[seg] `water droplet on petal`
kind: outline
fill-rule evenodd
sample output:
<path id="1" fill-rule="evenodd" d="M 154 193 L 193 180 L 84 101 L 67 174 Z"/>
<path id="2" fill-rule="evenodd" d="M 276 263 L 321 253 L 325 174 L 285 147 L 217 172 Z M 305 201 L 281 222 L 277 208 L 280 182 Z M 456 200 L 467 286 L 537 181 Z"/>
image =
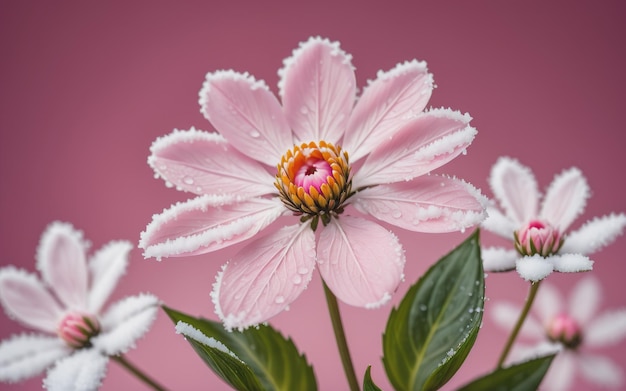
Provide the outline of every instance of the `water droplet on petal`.
<path id="1" fill-rule="evenodd" d="M 307 107 L 306 106 L 302 106 L 300 109 L 301 114 L 305 114 L 304 115 L 308 114 L 309 111 Z"/>
<path id="2" fill-rule="evenodd" d="M 256 130 L 252 130 L 250 133 L 250 136 L 254 138 L 256 138 L 260 137 L 260 132 Z"/>
<path id="3" fill-rule="evenodd" d="M 398 209 L 392 212 L 392 217 L 396 218 L 400 218 L 402 216 L 402 212 Z"/>
<path id="4" fill-rule="evenodd" d="M 299 275 L 294 275 L 292 278 L 292 280 L 293 284 L 297 285 L 301 283 L 302 281 L 302 277 Z"/>
<path id="5" fill-rule="evenodd" d="M 298 272 L 298 273 L 303 275 L 308 273 L 309 272 L 308 268 L 304 267 L 300 267 L 297 272 Z"/>
<path id="6" fill-rule="evenodd" d="M 194 179 L 188 176 L 186 176 L 183 178 L 183 182 L 188 185 L 192 185 L 194 183 Z"/>
<path id="7" fill-rule="evenodd" d="M 277 304 L 281 304 L 285 302 L 285 298 L 282 296 L 277 296 L 275 299 L 275 303 Z"/>

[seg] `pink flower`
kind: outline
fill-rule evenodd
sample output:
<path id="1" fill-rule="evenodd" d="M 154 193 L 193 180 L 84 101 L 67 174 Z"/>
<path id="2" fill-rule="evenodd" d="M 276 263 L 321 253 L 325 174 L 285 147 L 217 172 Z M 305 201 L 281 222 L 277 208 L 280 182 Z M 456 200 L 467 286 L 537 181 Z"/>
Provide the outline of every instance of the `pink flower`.
<path id="1" fill-rule="evenodd" d="M 403 277 L 404 251 L 396 236 L 378 224 L 353 213 L 358 212 L 411 231 L 442 232 L 461 230 L 484 219 L 482 197 L 475 188 L 458 179 L 427 174 L 464 152 L 476 134 L 468 115 L 446 109 L 425 110 L 434 84 L 424 62 L 408 61 L 378 75 L 377 79 L 369 83 L 357 102 L 355 77 L 350 55 L 341 50 L 338 43 L 313 37 L 296 49 L 279 72 L 282 106 L 263 81 L 231 70 L 209 73 L 200 94 L 201 111 L 219 133 L 177 130 L 152 144 L 149 164 L 170 186 L 199 195 L 190 201 L 179 203 L 153 217 L 139 241 L 146 257 L 165 257 L 203 254 L 251 239 L 281 216 L 296 216 L 295 223 L 256 239 L 248 244 L 223 267 L 211 293 L 217 312 L 227 328 L 242 328 L 262 322 L 285 309 L 306 288 L 316 264 L 324 281 L 340 300 L 355 307 L 377 307 L 388 301 Z"/>
<path id="2" fill-rule="evenodd" d="M 575 219 L 583 212 L 590 191 L 585 178 L 577 168 L 571 168 L 556 176 L 549 187 L 539 209 L 540 196 L 535 178 L 529 168 L 522 165 L 516 160 L 502 156 L 493 167 L 489 181 L 493 192 L 504 213 L 490 205 L 487 209 L 489 217 L 482 223 L 483 227 L 505 238 L 514 240 L 516 251 L 502 248 L 487 248 L 482 251 L 485 271 L 505 271 L 515 269 L 525 280 L 536 281 L 541 280 L 554 271 L 565 272 L 578 272 L 592 270 L 593 261 L 586 256 L 610 243 L 621 234 L 626 224 L 626 216 L 622 213 L 605 216 L 591 220 L 576 231 L 567 233 L 567 230 Z"/>
<path id="3" fill-rule="evenodd" d="M 41 374 L 46 368 L 50 368 L 43 384 L 48 390 L 94 390 L 98 388 L 105 374 L 109 356 L 117 355 L 126 351 L 148 330 L 156 316 L 158 300 L 153 295 L 145 294 L 125 298 L 103 313 L 101 309 L 127 267 L 127 258 L 133 244 L 125 241 L 110 242 L 92 256 L 87 263 L 86 254 L 88 244 L 83 238 L 82 233 L 66 223 L 54 222 L 43 233 L 37 252 L 37 267 L 43 276 L 43 282 L 35 275 L 11 266 L 0 269 L 0 301 L 9 315 L 27 326 L 51 335 L 35 334 L 21 334 L 0 342 L 0 382 L 16 382 Z"/>
<path id="4" fill-rule="evenodd" d="M 512 352 L 510 362 L 528 359 L 555 351 L 559 351 L 541 385 L 547 390 L 562 391 L 571 388 L 578 373 L 589 382 L 599 386 L 617 389 L 621 389 L 625 381 L 623 369 L 611 359 L 597 354 L 597 350 L 606 347 L 613 346 L 626 338 L 626 308 L 597 313 L 601 300 L 601 289 L 599 281 L 590 274 L 578 282 L 572 291 L 567 305 L 558 290 L 547 282 L 543 283 L 537 296 L 533 310 L 521 329 L 520 337 L 541 342 L 532 345 L 524 344 L 516 344 Z M 495 322 L 507 330 L 511 330 L 520 310 L 517 306 L 503 302 L 494 303 L 491 313 Z"/>

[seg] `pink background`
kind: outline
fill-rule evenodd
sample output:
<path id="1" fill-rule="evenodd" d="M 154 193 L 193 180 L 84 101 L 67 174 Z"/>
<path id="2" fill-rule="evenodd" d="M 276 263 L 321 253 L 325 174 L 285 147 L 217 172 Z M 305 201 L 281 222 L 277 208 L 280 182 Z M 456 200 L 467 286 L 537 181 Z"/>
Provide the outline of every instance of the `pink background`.
<path id="1" fill-rule="evenodd" d="M 426 60 L 438 84 L 430 104 L 470 112 L 480 133 L 467 154 L 440 170 L 466 179 L 491 196 L 486 180 L 491 166 L 501 154 L 516 157 L 535 171 L 542 190 L 561 169 L 576 165 L 587 175 L 593 194 L 584 215 L 575 224 L 575 228 L 591 217 L 625 210 L 624 95 L 626 88 L 626 6 L 617 1 L 589 2 L 414 2 L 395 5 L 381 2 L 174 2 L 152 1 L 114 2 L 22 2 L 1 2 L 0 15 L 0 264 L 15 264 L 34 272 L 34 253 L 42 230 L 53 220 L 69 221 L 84 231 L 95 249 L 112 239 L 129 239 L 135 244 L 152 215 L 176 201 L 190 197 L 155 180 L 146 160 L 152 140 L 177 128 L 211 129 L 198 110 L 197 95 L 207 71 L 228 68 L 249 72 L 266 81 L 276 92 L 277 70 L 298 43 L 316 34 L 338 40 L 352 56 L 360 88 L 380 70 L 413 58 Z M 134 250 L 128 273 L 121 281 L 113 299 L 145 291 L 158 295 L 168 306 L 216 320 L 209 295 L 216 271 L 240 246 L 205 256 L 185 259 L 143 260 L 140 250 Z M 318 275 L 289 311 L 272 318 L 272 324 L 293 339 L 314 365 L 321 390 L 346 389 Z M 203 365 L 183 338 L 174 333 L 173 325 L 161 311 L 152 330 L 127 357 L 172 390 L 229 389 Z M 341 306 L 359 379 L 371 363 L 374 381 L 389 390 L 381 365 L 381 336 L 391 305 L 373 311 Z M 427 267 L 461 241 L 467 234 L 425 235 L 396 230 L 407 251 L 406 281 L 400 287 L 394 305 Z M 605 298 L 602 309 L 626 306 L 623 284 L 626 237 L 595 255 L 594 273 L 602 279 Z M 474 351 L 447 389 L 457 386 L 492 368 L 507 335 L 486 317 Z M 488 306 L 501 298 L 522 303 L 528 286 L 512 273 L 488 276 L 487 285 Z M 103 390 L 142 389 L 142 384 L 112 362 Z M 24 329 L 4 315 L 0 316 L 0 339 Z M 553 275 L 549 280 L 567 290 L 581 275 Z M 41 389 L 41 377 L 20 384 L 0 387 L 9 390 Z M 603 352 L 624 366 L 625 342 Z M 484 231 L 484 243 L 503 243 Z M 590 389 L 582 381 L 578 389 Z"/>

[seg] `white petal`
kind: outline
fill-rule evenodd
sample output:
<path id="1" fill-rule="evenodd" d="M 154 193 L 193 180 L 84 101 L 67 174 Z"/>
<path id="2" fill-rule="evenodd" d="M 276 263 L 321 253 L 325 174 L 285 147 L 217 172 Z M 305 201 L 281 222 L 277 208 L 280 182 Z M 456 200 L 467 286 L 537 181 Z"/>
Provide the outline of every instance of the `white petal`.
<path id="1" fill-rule="evenodd" d="M 60 361 L 49 371 L 44 381 L 44 387 L 50 391 L 94 391 L 99 388 L 107 370 L 108 357 L 102 355 L 93 349 L 83 349 Z"/>
<path id="2" fill-rule="evenodd" d="M 156 317 L 158 309 L 158 300 L 155 296 L 148 294 L 140 294 L 140 295 L 128 297 L 118 302 L 103 315 L 101 322 L 103 332 L 91 340 L 93 345 L 107 355 L 114 355 L 125 352 L 134 347 L 135 341 L 142 336 L 148 331 Z"/>
<path id="3" fill-rule="evenodd" d="M 57 360 L 69 354 L 72 351 L 60 338 L 41 335 L 34 335 L 23 334 L 13 336 L 7 340 L 3 340 L 0 344 L 0 381 L 5 382 L 18 382 L 40 374 Z"/>
<path id="4" fill-rule="evenodd" d="M 597 278 L 591 274 L 586 276 L 578 282 L 571 294 L 569 301 L 569 314 L 575 318 L 581 325 L 587 325 L 600 306 L 601 296 L 601 290 L 600 283 Z"/>
<path id="5" fill-rule="evenodd" d="M 597 347 L 613 345 L 625 339 L 626 337 L 626 309 L 622 308 L 614 311 L 606 312 L 595 318 L 587 325 L 586 332 L 584 336 L 584 345 Z"/>
<path id="6" fill-rule="evenodd" d="M 571 224 L 584 210 L 590 191 L 586 180 L 578 168 L 572 168 L 562 172 L 555 177 L 548 189 L 540 212 L 540 216 L 548 221 L 563 233 Z"/>
<path id="7" fill-rule="evenodd" d="M 546 390 L 555 391 L 564 391 L 570 389 L 575 377 L 576 369 L 576 357 L 566 350 L 557 355 L 553 361 L 544 379 L 542 384 Z"/>
<path id="8" fill-rule="evenodd" d="M 511 219 L 507 217 L 492 205 L 487 205 L 486 212 L 487 210 L 487 218 L 480 224 L 483 228 L 504 238 L 512 241 L 514 237 L 514 232 L 519 228 Z"/>
<path id="9" fill-rule="evenodd" d="M 513 270 L 516 266 L 516 262 L 520 255 L 517 251 L 503 248 L 490 247 L 482 250 L 481 254 L 482 256 L 484 270 L 488 272 L 501 272 Z"/>
<path id="10" fill-rule="evenodd" d="M 132 243 L 125 241 L 114 241 L 107 244 L 94 254 L 89 263 L 92 283 L 88 299 L 88 308 L 90 312 L 95 314 L 99 313 L 102 306 L 109 296 L 115 287 L 120 277 L 125 273 L 128 262 L 128 256 L 133 247 Z"/>
<path id="11" fill-rule="evenodd" d="M 623 369 L 617 364 L 606 357 L 596 356 L 585 354 L 580 356 L 579 366 L 585 378 L 595 384 L 603 387 L 616 389 L 620 388 L 624 385 L 625 379 Z"/>
<path id="12" fill-rule="evenodd" d="M 595 252 L 614 241 L 621 234 L 626 226 L 626 215 L 621 214 L 612 214 L 591 220 L 587 222 L 578 230 L 568 234 L 560 251 L 564 253 L 578 253 L 586 255 Z"/>
<path id="13" fill-rule="evenodd" d="M 553 264 L 544 258 L 538 255 L 530 257 L 524 257 L 516 261 L 516 270 L 524 280 L 535 282 L 541 280 L 553 272 Z"/>
<path id="14" fill-rule="evenodd" d="M 516 323 L 521 313 L 521 307 L 505 302 L 497 302 L 487 308 L 486 312 L 490 313 L 491 317 L 494 321 L 497 324 L 507 331 L 512 329 Z M 528 315 L 520 331 L 520 336 L 536 339 L 542 339 L 545 335 L 544 328 L 535 318 Z"/>
<path id="15" fill-rule="evenodd" d="M 58 297 L 67 307 L 80 310 L 86 309 L 88 277 L 85 255 L 88 245 L 83 238 L 82 232 L 77 230 L 70 224 L 56 221 L 50 224 L 42 235 L 37 251 L 37 266 L 41 273 L 45 282 L 53 289 Z"/>
<path id="16" fill-rule="evenodd" d="M 548 258 L 553 265 L 556 271 L 569 273 L 589 271 L 593 269 L 593 264 L 594 262 L 587 257 L 583 255 L 579 254 L 560 254 L 558 255 L 553 255 Z"/>
<path id="17" fill-rule="evenodd" d="M 500 203 L 509 218 L 513 220 L 518 227 L 537 215 L 539 192 L 537 188 L 536 180 L 531 170 L 514 159 L 506 157 L 500 157 L 492 168 L 489 180 L 493 193 Z"/>
<path id="18" fill-rule="evenodd" d="M 564 300 L 559 290 L 554 286 L 545 281 L 539 289 L 537 296 L 533 305 L 534 309 L 546 327 L 558 314 L 566 310 L 564 303 Z"/>

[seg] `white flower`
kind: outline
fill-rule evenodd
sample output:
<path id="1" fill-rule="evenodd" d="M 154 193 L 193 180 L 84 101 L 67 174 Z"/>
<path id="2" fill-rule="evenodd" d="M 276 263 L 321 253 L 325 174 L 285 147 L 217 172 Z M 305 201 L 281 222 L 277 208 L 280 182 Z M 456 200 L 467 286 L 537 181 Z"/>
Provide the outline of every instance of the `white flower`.
<path id="1" fill-rule="evenodd" d="M 7 314 L 25 325 L 49 335 L 31 333 L 16 335 L 0 343 L 0 382 L 17 382 L 41 374 L 46 368 L 50 368 L 44 381 L 44 387 L 50 390 L 94 390 L 99 387 L 106 371 L 108 357 L 126 352 L 148 330 L 155 318 L 158 308 L 158 299 L 150 294 L 144 294 L 128 297 L 118 302 L 105 312 L 100 311 L 125 270 L 132 245 L 125 241 L 114 241 L 107 244 L 87 260 L 86 254 L 88 246 L 81 233 L 67 223 L 53 222 L 43 233 L 36 255 L 38 268 L 42 276 L 43 282 L 35 274 L 10 266 L 0 269 L 0 300 Z"/>
<path id="2" fill-rule="evenodd" d="M 596 278 L 590 275 L 579 281 L 573 289 L 567 305 L 557 289 L 548 283 L 543 283 L 536 298 L 534 310 L 537 317 L 531 311 L 520 332 L 519 336 L 542 341 L 532 346 L 516 345 L 512 352 L 510 361 L 526 360 L 556 350 L 560 350 L 553 362 L 542 384 L 544 389 L 559 391 L 572 388 L 577 372 L 588 382 L 596 385 L 615 389 L 620 388 L 625 384 L 624 372 L 620 366 L 609 358 L 596 354 L 594 350 L 614 344 L 626 338 L 626 307 L 597 314 L 601 298 L 600 284 Z M 496 323 L 510 331 L 520 311 L 512 304 L 501 302 L 494 304 L 491 314 Z"/>
<path id="3" fill-rule="evenodd" d="M 554 271 L 565 272 L 578 272 L 592 270 L 593 262 L 587 256 L 612 242 L 623 231 L 626 224 L 626 217 L 623 213 L 606 215 L 589 221 L 576 231 L 567 233 L 567 229 L 584 210 L 590 191 L 585 178 L 577 168 L 571 168 L 556 176 L 548 188 L 540 206 L 540 195 L 535 178 L 531 170 L 512 158 L 502 157 L 493 166 L 489 180 L 491 188 L 503 211 L 498 210 L 493 204 L 487 208 L 489 217 L 481 224 L 484 228 L 506 238 L 515 240 L 515 249 L 493 248 L 484 249 L 482 253 L 485 271 L 505 271 L 515 269 L 525 280 L 536 281 L 541 280 Z"/>

